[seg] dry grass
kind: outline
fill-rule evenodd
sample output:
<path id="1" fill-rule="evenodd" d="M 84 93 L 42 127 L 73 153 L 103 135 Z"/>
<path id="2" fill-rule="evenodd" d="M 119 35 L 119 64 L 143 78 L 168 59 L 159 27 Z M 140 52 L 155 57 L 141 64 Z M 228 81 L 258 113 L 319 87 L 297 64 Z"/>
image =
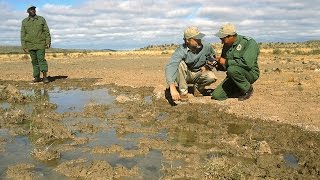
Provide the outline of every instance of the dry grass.
<path id="1" fill-rule="evenodd" d="M 101 50 L 102 51 L 94 50 L 75 50 L 55 49 L 51 49 L 47 50 L 46 57 L 48 60 L 53 59 L 61 60 L 73 58 L 90 57 L 95 57 L 118 56 L 141 56 L 146 55 L 153 56 L 164 55 L 168 54 L 168 55 L 172 54 L 178 45 L 174 44 L 167 45 L 152 45 L 136 50 L 121 51 Z M 286 55 L 286 54 L 301 55 L 316 55 L 320 54 L 320 41 L 310 41 L 302 43 L 259 43 L 260 49 L 261 54 Z M 9 61 L 29 61 L 30 59 L 21 51 L 20 47 L 16 46 L 0 46 L 0 60 Z M 211 45 L 217 51 L 217 55 L 221 53 L 222 43 L 215 43 Z"/>

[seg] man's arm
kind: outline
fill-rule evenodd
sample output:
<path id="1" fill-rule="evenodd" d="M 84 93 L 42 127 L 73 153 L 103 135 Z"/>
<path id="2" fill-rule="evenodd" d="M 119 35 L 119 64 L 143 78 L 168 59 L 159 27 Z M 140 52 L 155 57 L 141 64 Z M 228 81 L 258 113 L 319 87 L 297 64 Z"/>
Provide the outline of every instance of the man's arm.
<path id="1" fill-rule="evenodd" d="M 227 63 L 229 66 L 234 65 L 236 65 L 248 70 L 252 69 L 252 68 L 257 60 L 259 52 L 259 48 L 257 43 L 253 40 L 251 40 L 247 42 L 247 46 L 242 55 L 240 56 L 242 57 L 233 57 L 235 58 L 230 60 L 228 59 Z"/>
<path id="2" fill-rule="evenodd" d="M 51 46 L 51 38 L 50 31 L 45 19 L 43 18 L 44 23 L 43 30 L 44 33 L 46 38 L 46 48 L 50 48 Z"/>
<path id="3" fill-rule="evenodd" d="M 171 96 L 174 101 L 179 100 L 181 99 L 180 94 L 177 89 L 174 83 L 173 83 L 169 85 L 170 91 Z"/>
<path id="4" fill-rule="evenodd" d="M 21 47 L 26 54 L 28 51 L 26 47 L 25 39 L 26 33 L 26 32 L 23 21 L 22 21 L 20 34 L 21 46 Z"/>
<path id="5" fill-rule="evenodd" d="M 165 72 L 166 74 L 166 79 L 167 83 L 169 86 L 171 95 L 173 100 L 178 100 L 180 99 L 180 95 L 175 85 L 176 79 L 178 74 L 178 70 L 180 62 L 185 58 L 184 56 L 183 49 L 180 47 L 178 47 L 173 54 L 171 58 L 168 63 L 167 63 Z"/>
<path id="6" fill-rule="evenodd" d="M 259 54 L 259 47 L 255 40 L 251 40 L 248 42 L 249 44 L 247 48 L 242 57 L 245 63 L 249 68 L 250 69 L 252 69 L 256 62 Z"/>

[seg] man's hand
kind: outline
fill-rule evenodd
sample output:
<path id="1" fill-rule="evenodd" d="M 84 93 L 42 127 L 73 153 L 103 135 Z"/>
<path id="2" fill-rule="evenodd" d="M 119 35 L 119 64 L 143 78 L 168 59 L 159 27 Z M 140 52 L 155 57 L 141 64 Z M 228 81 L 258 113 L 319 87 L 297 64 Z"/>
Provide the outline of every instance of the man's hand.
<path id="1" fill-rule="evenodd" d="M 211 70 L 209 67 L 210 66 L 205 65 L 205 66 L 200 67 L 200 71 L 203 72 Z"/>
<path id="2" fill-rule="evenodd" d="M 224 65 L 225 65 L 226 61 L 226 59 L 222 57 L 218 58 L 218 60 L 219 64 Z"/>
<path id="3" fill-rule="evenodd" d="M 27 48 L 23 48 L 23 51 L 26 53 L 28 53 L 28 49 Z"/>
<path id="4" fill-rule="evenodd" d="M 176 90 L 175 84 L 170 84 L 170 92 L 171 96 L 174 101 L 180 100 L 180 94 L 177 89 Z"/>

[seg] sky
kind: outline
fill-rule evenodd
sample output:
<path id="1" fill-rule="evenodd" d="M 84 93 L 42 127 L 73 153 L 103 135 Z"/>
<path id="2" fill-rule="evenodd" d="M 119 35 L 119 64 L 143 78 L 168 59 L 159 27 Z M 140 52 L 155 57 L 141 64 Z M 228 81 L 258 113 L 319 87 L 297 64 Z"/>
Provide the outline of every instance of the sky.
<path id="1" fill-rule="evenodd" d="M 196 26 L 206 35 L 203 41 L 211 43 L 221 42 L 214 35 L 224 23 L 234 23 L 238 34 L 249 36 L 260 42 L 300 42 L 320 39 L 320 0 L 166 0 L 70 0 L 0 0 L 1 23 L 0 28 L 0 45 L 9 45 L 20 46 L 20 32 L 22 20 L 28 16 L 26 12 L 27 7 L 31 5 L 36 6 L 37 14 L 45 18 L 49 27 L 52 39 L 52 48 L 98 49 L 108 49 L 121 50 L 138 49 L 149 45 L 176 44 L 183 43 L 183 30 L 189 26 Z"/>

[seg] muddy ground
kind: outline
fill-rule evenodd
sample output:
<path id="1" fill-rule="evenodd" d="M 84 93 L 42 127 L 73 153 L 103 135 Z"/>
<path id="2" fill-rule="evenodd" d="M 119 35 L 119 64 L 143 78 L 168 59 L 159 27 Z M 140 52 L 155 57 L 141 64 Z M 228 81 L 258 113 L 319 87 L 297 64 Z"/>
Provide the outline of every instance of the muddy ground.
<path id="1" fill-rule="evenodd" d="M 320 175 L 320 138 L 319 133 L 320 121 L 318 117 L 320 97 L 319 85 L 320 71 L 320 56 L 276 56 L 263 53 L 260 59 L 261 77 L 254 85 L 255 91 L 253 97 L 242 103 L 233 98 L 220 102 L 212 100 L 208 97 L 190 98 L 189 102 L 172 106 L 163 98 L 164 82 L 164 67 L 170 55 L 110 55 L 101 56 L 83 56 L 75 58 L 68 57 L 48 59 L 50 80 L 49 84 L 30 84 L 32 69 L 28 60 L 10 57 L 2 59 L 0 69 L 1 76 L 0 85 L 0 177 L 6 179 L 80 178 L 87 179 L 172 179 L 176 178 L 203 179 L 208 178 L 239 179 L 280 178 L 317 179 Z M 91 92 L 95 94 L 89 101 L 82 105 L 81 97 L 86 96 Z M 226 75 L 218 71 L 219 83 Z M 59 95 L 64 96 L 58 101 L 54 101 Z M 207 88 L 214 89 L 217 83 Z M 67 106 L 70 101 L 76 103 Z"/>

